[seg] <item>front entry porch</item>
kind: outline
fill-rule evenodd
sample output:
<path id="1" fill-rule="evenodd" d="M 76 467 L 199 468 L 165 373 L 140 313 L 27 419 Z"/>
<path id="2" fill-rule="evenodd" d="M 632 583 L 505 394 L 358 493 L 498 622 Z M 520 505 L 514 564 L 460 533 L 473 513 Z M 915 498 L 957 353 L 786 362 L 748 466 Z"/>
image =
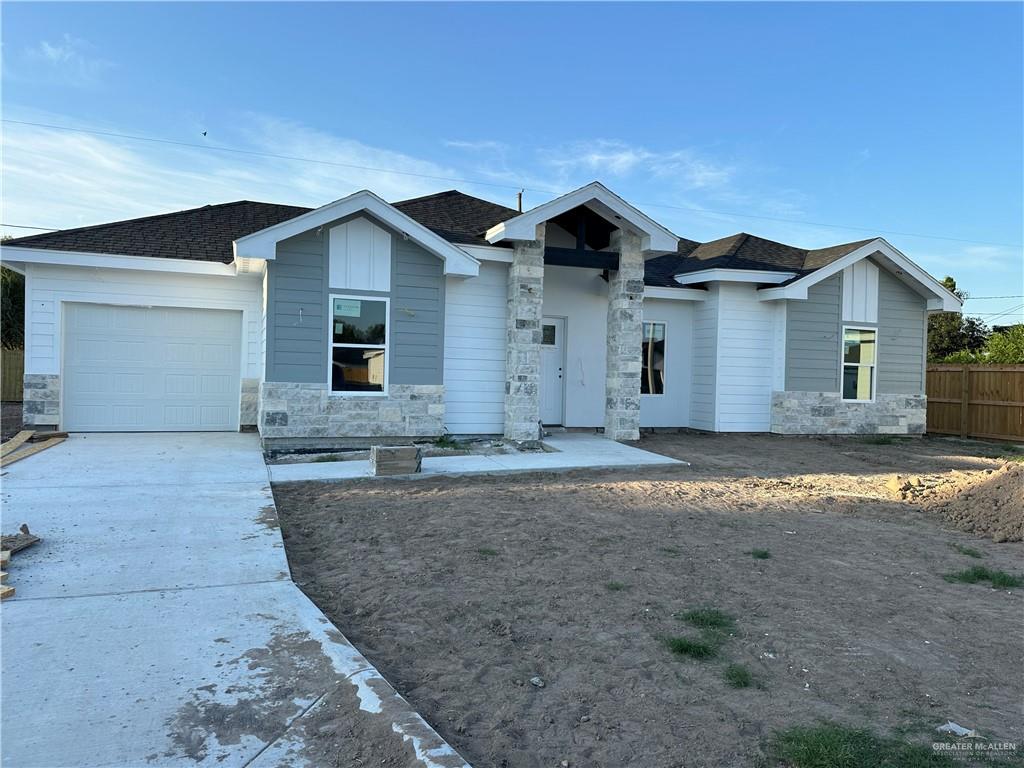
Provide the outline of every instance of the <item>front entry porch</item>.
<path id="1" fill-rule="evenodd" d="M 566 423 L 564 385 L 567 377 L 582 377 L 594 391 L 596 377 L 603 379 L 603 426 L 605 436 L 613 440 L 639 440 L 640 421 L 642 314 L 645 258 L 675 249 L 677 238 L 596 183 L 507 222 L 486 233 L 490 242 L 511 241 L 513 253 L 508 273 L 506 379 L 504 407 L 504 437 L 518 441 L 538 440 L 542 423 Z M 562 303 L 601 301 L 604 305 L 603 334 L 592 327 L 578 328 L 588 339 L 603 335 L 603 354 L 591 348 L 586 363 L 567 369 L 564 343 L 575 334 L 572 312 L 545 299 L 545 280 L 554 268 L 576 273 L 568 282 L 577 286 L 563 293 Z M 546 322 L 545 316 L 563 321 Z M 561 350 L 558 335 L 562 329 Z"/>

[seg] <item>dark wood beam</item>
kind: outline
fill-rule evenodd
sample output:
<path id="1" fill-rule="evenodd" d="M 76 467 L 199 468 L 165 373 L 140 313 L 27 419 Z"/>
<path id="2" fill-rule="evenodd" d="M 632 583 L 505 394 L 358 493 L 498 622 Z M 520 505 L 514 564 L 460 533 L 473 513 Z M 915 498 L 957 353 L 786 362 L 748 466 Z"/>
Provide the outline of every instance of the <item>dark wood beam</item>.
<path id="1" fill-rule="evenodd" d="M 550 265 L 600 269 L 604 270 L 613 269 L 618 269 L 619 259 L 619 252 L 595 251 L 547 246 L 545 250 L 544 259 L 545 263 Z"/>

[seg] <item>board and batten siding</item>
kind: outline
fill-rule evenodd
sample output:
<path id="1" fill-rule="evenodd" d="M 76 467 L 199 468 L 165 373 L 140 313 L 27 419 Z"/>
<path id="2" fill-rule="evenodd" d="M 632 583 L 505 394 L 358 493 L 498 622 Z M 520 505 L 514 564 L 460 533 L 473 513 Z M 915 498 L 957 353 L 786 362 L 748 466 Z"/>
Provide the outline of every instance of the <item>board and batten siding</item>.
<path id="1" fill-rule="evenodd" d="M 839 392 L 839 346 L 840 342 L 842 293 L 841 276 L 837 274 L 809 287 L 807 300 L 788 300 L 786 311 L 786 350 L 785 387 L 786 391 Z"/>
<path id="2" fill-rule="evenodd" d="M 268 262 L 266 352 L 266 380 L 275 382 L 326 383 L 328 379 L 328 334 L 330 322 L 329 298 L 331 294 L 390 297 L 389 338 L 389 384 L 441 384 L 443 375 L 444 323 L 444 281 L 442 260 L 396 232 L 391 232 L 390 292 L 370 291 L 348 287 L 344 275 L 330 275 L 330 238 L 311 230 L 278 243 L 275 261 Z"/>
<path id="3" fill-rule="evenodd" d="M 879 329 L 877 374 L 877 392 L 881 394 L 901 394 L 916 395 L 923 394 L 925 389 L 927 319 L 925 299 L 916 293 L 885 269 L 879 269 L 878 325 Z"/>
<path id="4" fill-rule="evenodd" d="M 507 296 L 508 268 L 506 264 L 486 261 L 481 263 L 478 277 L 467 279 L 451 277 L 446 280 L 446 310 L 444 322 L 444 377 L 446 428 L 451 434 L 501 434 L 504 429 L 504 402 L 507 328 Z"/>

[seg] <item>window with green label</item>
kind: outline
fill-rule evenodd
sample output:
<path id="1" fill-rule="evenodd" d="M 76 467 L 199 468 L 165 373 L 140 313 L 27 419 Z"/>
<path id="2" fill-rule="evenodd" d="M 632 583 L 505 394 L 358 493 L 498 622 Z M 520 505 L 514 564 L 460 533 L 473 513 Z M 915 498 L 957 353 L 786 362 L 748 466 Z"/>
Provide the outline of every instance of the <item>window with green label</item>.
<path id="1" fill-rule="evenodd" d="M 331 391 L 341 393 L 361 393 L 370 394 L 386 392 L 387 382 L 388 336 L 388 300 L 341 296 L 331 296 Z"/>

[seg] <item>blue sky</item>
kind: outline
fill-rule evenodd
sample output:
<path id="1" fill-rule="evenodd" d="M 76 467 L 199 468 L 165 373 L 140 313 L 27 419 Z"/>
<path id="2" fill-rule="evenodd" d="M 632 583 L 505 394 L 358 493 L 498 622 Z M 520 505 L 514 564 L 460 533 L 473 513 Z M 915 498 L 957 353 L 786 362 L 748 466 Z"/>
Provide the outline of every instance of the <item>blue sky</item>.
<path id="1" fill-rule="evenodd" d="M 455 187 L 512 206 L 520 186 L 529 206 L 597 178 L 680 235 L 702 241 L 742 231 L 811 248 L 880 234 L 937 276 L 951 274 L 976 297 L 1024 295 L 1024 256 L 1021 249 L 1024 178 L 1024 7 L 1020 4 L 411 4 L 41 4 L 5 3 L 2 9 L 3 118 L 330 161 L 329 165 L 3 123 L 3 224 L 69 227 L 243 198 L 317 206 L 365 187 L 393 200 Z M 974 299 L 966 308 L 1001 323 L 1024 318 L 1024 298 Z"/>

